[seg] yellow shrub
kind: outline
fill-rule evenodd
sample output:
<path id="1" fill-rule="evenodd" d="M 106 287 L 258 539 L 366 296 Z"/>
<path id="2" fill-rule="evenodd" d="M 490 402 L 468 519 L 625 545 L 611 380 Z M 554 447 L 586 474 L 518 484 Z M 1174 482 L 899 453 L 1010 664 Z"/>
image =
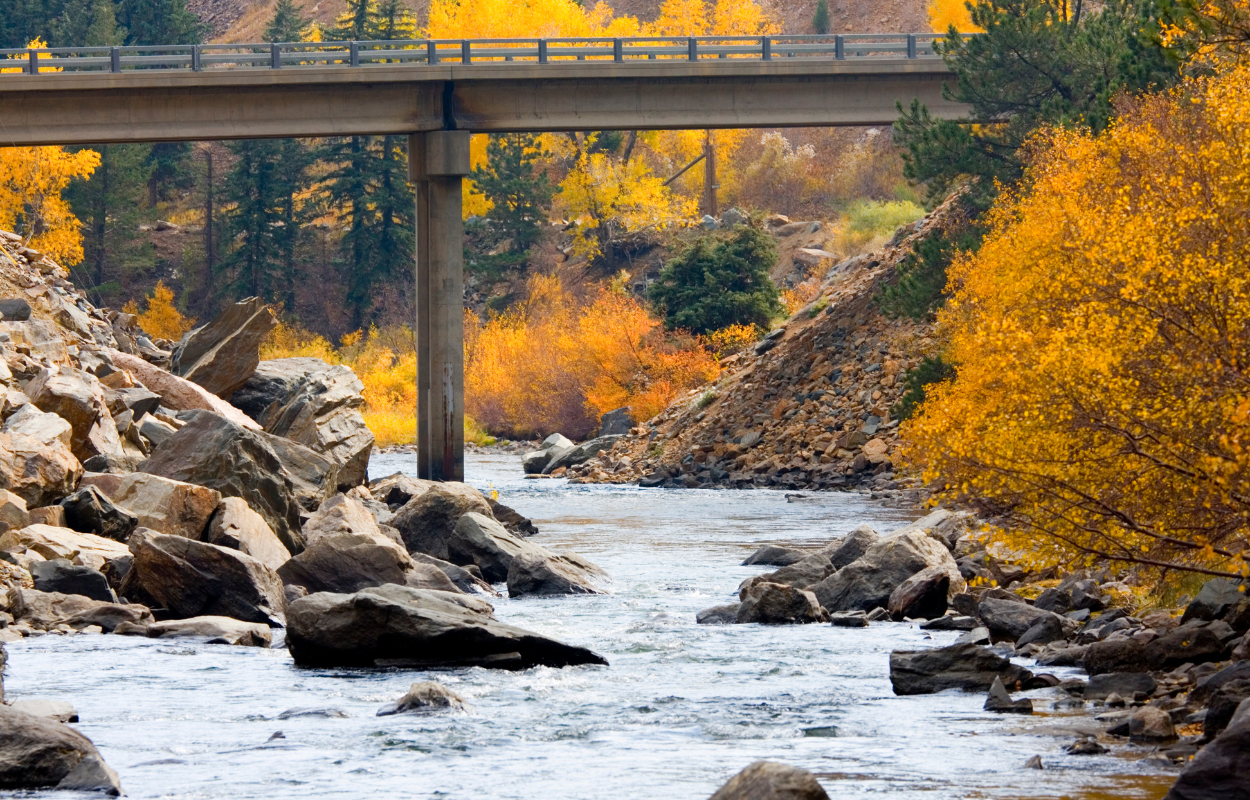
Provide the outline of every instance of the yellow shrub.
<path id="1" fill-rule="evenodd" d="M 124 307 L 122 311 L 137 315 L 139 327 L 152 338 L 176 341 L 193 328 L 196 320 L 187 318 L 178 310 L 173 301 L 173 292 L 164 285 L 162 280 L 158 282 L 147 302 L 147 309 L 140 314 L 136 303 L 131 299 Z"/>

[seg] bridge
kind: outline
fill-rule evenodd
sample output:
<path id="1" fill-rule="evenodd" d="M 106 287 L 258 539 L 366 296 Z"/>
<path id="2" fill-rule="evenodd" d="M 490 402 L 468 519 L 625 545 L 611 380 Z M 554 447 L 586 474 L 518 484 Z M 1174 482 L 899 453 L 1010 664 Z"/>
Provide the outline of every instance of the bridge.
<path id="1" fill-rule="evenodd" d="M 896 103 L 919 98 L 936 117 L 964 117 L 968 109 L 943 98 L 942 86 L 952 77 L 934 47 L 944 37 L 933 34 L 864 34 L 819 36 L 434 40 L 0 50 L 0 146 L 15 146 L 367 135 L 408 135 L 410 177 L 417 196 L 416 266 L 418 385 L 418 472 L 423 479 L 463 479 L 462 178 L 469 173 L 469 133 L 856 126 L 891 124 L 897 116 Z"/>

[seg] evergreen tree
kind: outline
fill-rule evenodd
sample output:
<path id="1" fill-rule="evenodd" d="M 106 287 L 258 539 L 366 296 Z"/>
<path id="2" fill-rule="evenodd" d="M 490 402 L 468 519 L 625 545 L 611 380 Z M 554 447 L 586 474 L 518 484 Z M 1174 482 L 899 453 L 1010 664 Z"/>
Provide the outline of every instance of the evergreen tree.
<path id="1" fill-rule="evenodd" d="M 66 0 L 5 0 L 0 6 L 0 48 L 23 48 L 33 39 L 38 36 L 50 42 L 59 42 L 52 32 L 55 21 L 59 19 L 65 10 Z"/>
<path id="2" fill-rule="evenodd" d="M 778 258 L 772 237 L 756 228 L 744 225 L 736 227 L 721 237 L 701 237 L 664 267 L 649 293 L 653 308 L 663 317 L 667 328 L 688 330 L 697 334 L 705 334 L 737 323 L 766 327 L 773 317 L 782 312 L 777 288 L 768 274 Z"/>
<path id="3" fill-rule="evenodd" d="M 49 41 L 58 47 L 95 47 L 125 44 L 126 30 L 117 24 L 115 3 L 111 0 L 69 0 L 50 25 L 51 37 Z"/>
<path id="4" fill-rule="evenodd" d="M 172 189 L 179 188 L 190 188 L 194 183 L 194 177 L 190 168 L 192 145 L 188 142 L 162 142 L 151 146 L 148 155 L 148 207 L 153 209 L 160 200 L 168 199 Z"/>
<path id="5" fill-rule="evenodd" d="M 118 0 L 117 20 L 128 32 L 127 45 L 169 45 L 201 43 L 207 28 L 186 8 L 186 0 Z"/>
<path id="6" fill-rule="evenodd" d="M 818 0 L 815 10 L 812 23 L 815 34 L 825 35 L 830 32 L 830 21 L 827 0 Z"/>
<path id="7" fill-rule="evenodd" d="M 265 42 L 297 42 L 302 40 L 303 30 L 309 25 L 311 20 L 302 13 L 292 0 L 279 0 L 275 8 L 274 14 L 264 31 Z"/>
<path id="8" fill-rule="evenodd" d="M 493 203 L 491 218 L 499 230 L 511 239 L 511 263 L 517 263 L 516 255 L 523 255 L 538 239 L 541 230 L 542 212 L 549 206 L 558 187 L 552 186 L 545 172 L 537 167 L 539 161 L 550 156 L 541 149 L 538 137 L 531 134 L 491 135 L 487 147 L 487 163 L 474 169 L 472 177 L 477 190 Z"/>
<path id="9" fill-rule="evenodd" d="M 970 118 L 962 121 L 936 119 L 916 100 L 895 124 L 896 139 L 907 148 L 905 174 L 911 180 L 928 183 L 932 198 L 939 198 L 968 176 L 978 178 L 973 189 L 973 203 L 983 207 L 993 194 L 995 181 L 1010 185 L 1022 174 L 1021 146 L 1041 124 L 1086 125 L 1097 131 L 1105 127 L 1112 113 L 1112 99 L 1119 93 L 1169 85 L 1179 77 L 1171 56 L 1159 46 L 1155 36 L 1156 0 L 1109 0 L 1098 14 L 1082 13 L 1081 2 L 1071 5 L 1065 0 L 985 0 L 972 5 L 972 21 L 986 33 L 966 40 L 953 36 L 938 47 L 956 77 L 953 90 L 947 86 L 946 97 L 972 107 Z"/>

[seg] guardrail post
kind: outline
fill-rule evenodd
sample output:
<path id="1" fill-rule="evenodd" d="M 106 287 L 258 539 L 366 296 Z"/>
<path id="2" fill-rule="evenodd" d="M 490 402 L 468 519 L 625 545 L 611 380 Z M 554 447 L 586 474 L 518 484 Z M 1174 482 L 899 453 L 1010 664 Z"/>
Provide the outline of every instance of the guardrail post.
<path id="1" fill-rule="evenodd" d="M 435 65 L 439 63 L 439 58 L 437 50 L 437 44 L 433 41 L 427 41 L 427 65 Z"/>
<path id="2" fill-rule="evenodd" d="M 356 67 L 360 65 L 359 56 L 359 43 L 355 41 L 351 41 L 349 44 L 349 65 L 352 67 Z"/>
<path id="3" fill-rule="evenodd" d="M 840 60 L 845 60 L 845 46 L 844 37 L 841 35 L 835 35 L 835 59 Z"/>
<path id="4" fill-rule="evenodd" d="M 613 42 L 613 60 L 617 62 L 623 61 L 623 46 L 621 38 L 616 38 Z"/>
<path id="5" fill-rule="evenodd" d="M 462 40 L 461 45 L 461 57 L 462 63 L 467 64 L 472 63 L 471 50 L 471 40 Z"/>
<path id="6" fill-rule="evenodd" d="M 277 69 L 281 68 L 281 46 L 277 43 L 271 43 L 271 69 Z"/>
<path id="7" fill-rule="evenodd" d="M 548 59 L 548 50 L 547 41 L 544 39 L 538 39 L 538 63 L 547 63 Z"/>
<path id="8" fill-rule="evenodd" d="M 912 59 L 917 58 L 917 51 L 916 36 L 913 34 L 907 34 L 907 58 Z"/>
<path id="9" fill-rule="evenodd" d="M 688 41 L 689 59 L 691 61 L 698 61 L 698 51 L 697 40 L 693 37 L 689 37 Z"/>
<path id="10" fill-rule="evenodd" d="M 119 73 L 121 70 L 120 48 L 116 46 L 110 48 L 110 71 L 114 73 Z"/>
<path id="11" fill-rule="evenodd" d="M 201 55 L 201 50 L 200 45 L 192 45 L 192 70 L 198 72 L 202 70 Z"/>
<path id="12" fill-rule="evenodd" d="M 771 49 L 771 37 L 765 36 L 761 38 L 761 44 L 762 60 L 771 60 L 772 56 Z"/>
<path id="13" fill-rule="evenodd" d="M 28 74 L 37 75 L 39 70 L 38 61 L 38 52 L 31 48 L 28 52 Z"/>

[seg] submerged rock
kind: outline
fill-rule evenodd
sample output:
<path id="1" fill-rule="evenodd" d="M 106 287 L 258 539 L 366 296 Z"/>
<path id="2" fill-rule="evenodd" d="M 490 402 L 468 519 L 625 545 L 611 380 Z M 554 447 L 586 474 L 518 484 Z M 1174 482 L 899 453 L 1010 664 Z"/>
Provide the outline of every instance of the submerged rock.
<path id="1" fill-rule="evenodd" d="M 456 693 L 438 682 L 426 681 L 413 683 L 406 694 L 396 702 L 388 704 L 378 709 L 376 716 L 385 716 L 404 713 L 428 713 L 446 710 L 451 711 L 467 711 L 467 703 Z"/>
<path id="2" fill-rule="evenodd" d="M 705 608 L 696 614 L 696 623 L 719 625 L 736 623 L 740 603 L 732 603 Z"/>
<path id="3" fill-rule="evenodd" d="M 540 665 L 558 667 L 586 664 L 608 665 L 606 659 L 590 650 L 565 644 L 495 620 L 490 604 L 470 596 L 414 589 L 396 585 L 385 585 L 350 594 L 316 593 L 296 600 L 287 609 L 287 645 L 296 663 L 308 666 L 373 666 L 390 664 L 419 667 L 470 666 L 509 669 L 523 669 Z"/>
<path id="4" fill-rule="evenodd" d="M 736 622 L 741 624 L 750 623 L 777 624 L 802 624 L 828 621 L 828 616 L 813 593 L 787 585 L 763 582 L 755 584 L 748 588 L 738 609 Z"/>
<path id="5" fill-rule="evenodd" d="M 1014 713 L 1033 714 L 1032 701 L 1026 698 L 1015 700 L 1009 694 L 1004 686 L 1000 676 L 996 675 L 988 693 L 984 706 L 984 710 L 999 713 Z"/>
<path id="6" fill-rule="evenodd" d="M 896 695 L 928 694 L 954 688 L 966 691 L 987 691 L 997 678 L 1006 686 L 1013 686 L 1032 677 L 1032 673 L 985 647 L 967 643 L 918 651 L 893 651 L 890 656 L 890 678 Z"/>
<path id="7" fill-rule="evenodd" d="M 116 773 L 106 765 L 96 748 L 88 738 L 66 724 L 25 713 L 0 704 L 0 788 L 12 790 L 49 788 L 84 791 L 97 791 L 114 796 L 122 794 L 119 778 Z"/>
<path id="8" fill-rule="evenodd" d="M 783 567 L 793 564 L 802 560 L 811 554 L 806 552 L 776 545 L 763 545 L 740 564 L 744 566 L 772 566 Z"/>
<path id="9" fill-rule="evenodd" d="M 185 619 L 154 622 L 143 624 L 121 624 L 113 632 L 119 635 L 135 635 L 153 638 L 190 638 L 205 639 L 207 644 L 223 644 L 241 646 L 268 647 L 272 644 L 271 628 L 267 625 L 253 622 L 245 622 L 225 616 L 202 616 Z"/>
<path id="10" fill-rule="evenodd" d="M 828 796 L 812 773 L 800 768 L 767 761 L 756 761 L 734 776 L 711 796 L 710 800 L 829 800 Z"/>

